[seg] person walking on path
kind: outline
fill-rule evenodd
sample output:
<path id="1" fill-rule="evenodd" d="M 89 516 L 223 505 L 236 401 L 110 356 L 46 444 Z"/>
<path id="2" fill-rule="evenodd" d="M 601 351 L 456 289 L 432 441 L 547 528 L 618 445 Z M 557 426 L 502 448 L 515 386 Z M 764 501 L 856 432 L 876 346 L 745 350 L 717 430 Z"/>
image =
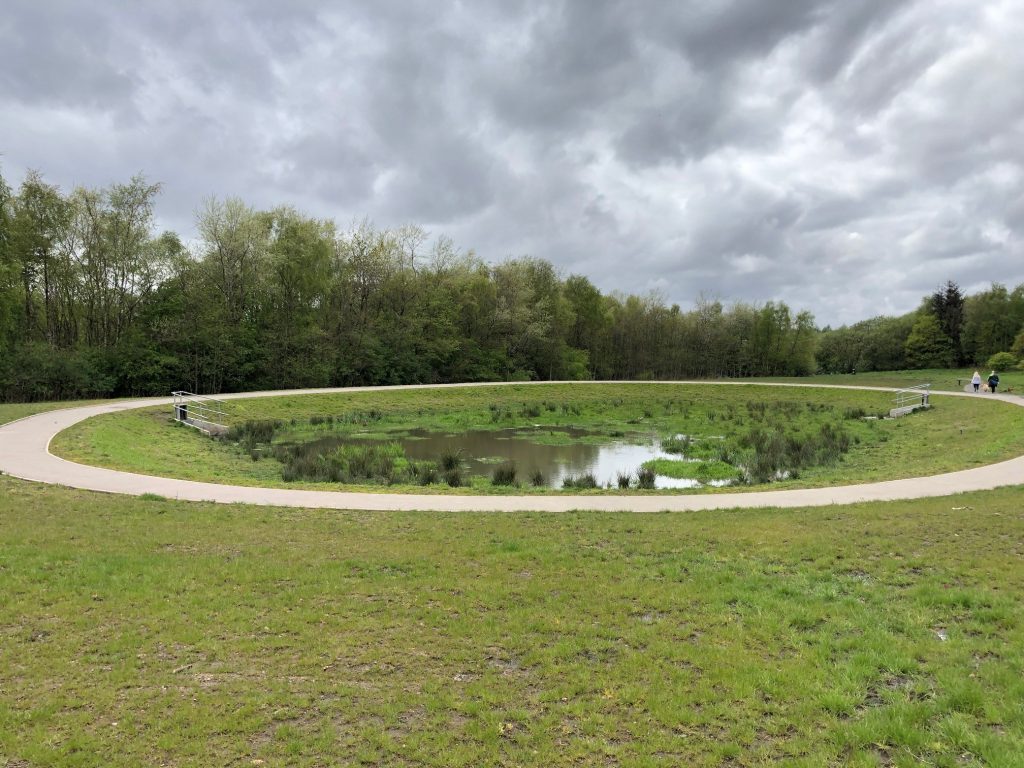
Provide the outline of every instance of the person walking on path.
<path id="1" fill-rule="evenodd" d="M 994 370 L 992 371 L 989 376 L 987 381 L 990 392 L 994 394 L 996 390 L 999 383 L 999 377 Z"/>
<path id="2" fill-rule="evenodd" d="M 973 385 L 973 390 L 976 394 L 978 392 L 980 387 L 981 381 L 980 373 L 977 371 L 975 371 L 971 380 L 971 384 Z"/>

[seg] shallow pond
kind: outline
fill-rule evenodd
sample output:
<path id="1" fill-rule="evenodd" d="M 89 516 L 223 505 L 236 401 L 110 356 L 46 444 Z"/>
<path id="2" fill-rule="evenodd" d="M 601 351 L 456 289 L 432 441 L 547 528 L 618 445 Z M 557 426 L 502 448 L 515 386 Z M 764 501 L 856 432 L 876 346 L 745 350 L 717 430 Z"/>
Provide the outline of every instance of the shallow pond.
<path id="1" fill-rule="evenodd" d="M 490 477 L 497 466 L 515 463 L 518 481 L 525 483 L 539 470 L 548 486 L 559 489 L 566 477 L 592 473 L 600 487 L 616 484 L 618 474 L 635 475 L 645 461 L 660 458 L 679 460 L 681 456 L 663 451 L 659 439 L 655 435 L 634 434 L 618 439 L 576 428 L 547 426 L 536 428 L 518 428 L 498 430 L 478 430 L 457 434 L 418 430 L 400 433 L 386 442 L 398 442 L 409 459 L 439 462 L 441 455 L 459 452 L 463 469 L 468 475 Z M 386 441 L 366 438 L 330 436 L 311 442 L 326 452 L 339 445 Z M 656 488 L 693 488 L 703 486 L 698 480 L 670 478 L 658 475 L 654 483 Z M 710 485 L 726 485 L 727 481 L 711 481 Z"/>

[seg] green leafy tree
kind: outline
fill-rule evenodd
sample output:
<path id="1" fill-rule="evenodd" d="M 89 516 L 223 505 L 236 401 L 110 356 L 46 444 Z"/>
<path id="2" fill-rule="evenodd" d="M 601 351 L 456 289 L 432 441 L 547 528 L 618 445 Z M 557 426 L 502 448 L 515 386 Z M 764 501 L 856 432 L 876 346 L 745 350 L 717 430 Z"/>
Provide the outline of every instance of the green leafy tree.
<path id="1" fill-rule="evenodd" d="M 261 282 L 260 311 L 262 316 L 261 335 L 266 339 L 268 366 L 268 385 L 303 387 L 308 386 L 323 386 L 329 382 L 330 362 L 320 353 L 334 249 L 333 224 L 303 217 L 291 208 L 281 208 L 267 214 L 269 237 L 266 256 L 266 274 Z"/>
<path id="2" fill-rule="evenodd" d="M 898 370 L 907 367 L 905 345 L 917 316 L 915 312 L 901 317 L 880 316 L 836 329 L 825 329 L 819 336 L 817 358 L 819 369 L 829 373 L 847 373 L 854 371 Z"/>
<path id="3" fill-rule="evenodd" d="M 953 365 L 955 358 L 952 341 L 941 329 L 938 319 L 929 312 L 923 310 L 915 322 L 905 344 L 907 364 L 913 368 L 947 368 Z"/>
<path id="4" fill-rule="evenodd" d="M 137 175 L 126 184 L 114 184 L 103 190 L 78 189 L 72 196 L 74 247 L 72 251 L 80 275 L 79 300 L 84 336 L 89 345 L 102 348 L 114 347 L 129 330 L 144 303 L 163 277 L 167 265 L 157 261 L 164 251 L 153 246 L 154 206 L 161 185 L 148 183 L 143 176 Z"/>
<path id="5" fill-rule="evenodd" d="M 37 172 L 30 171 L 24 180 L 14 202 L 11 247 L 20 275 L 23 310 L 22 327 L 26 341 L 44 341 L 52 345 L 64 347 L 72 345 L 78 338 L 78 312 L 81 281 L 74 258 L 76 243 L 73 228 L 74 206 L 53 186 L 45 183 Z"/>
<path id="6" fill-rule="evenodd" d="M 958 285 L 951 280 L 929 297 L 929 308 L 936 318 L 942 331 L 951 340 L 956 365 L 962 365 L 966 363 L 962 349 L 961 339 L 965 316 L 965 297 Z"/>
<path id="7" fill-rule="evenodd" d="M 1015 357 L 1019 360 L 1024 360 L 1024 329 L 1022 329 L 1015 337 L 1009 351 Z"/>
<path id="8" fill-rule="evenodd" d="M 9 351 L 16 342 L 16 315 L 18 303 L 17 290 L 17 271 L 14 260 L 13 243 L 13 195 L 1 173 L 0 176 L 0 359 L 9 359 Z"/>
<path id="9" fill-rule="evenodd" d="M 988 290 L 968 297 L 965 304 L 964 345 L 968 359 L 977 363 L 985 360 L 993 354 L 1010 349 L 1016 336 L 1024 326 L 1024 286 L 1019 286 L 1011 292 L 1002 284 L 994 283 Z"/>
<path id="10" fill-rule="evenodd" d="M 567 342 L 572 348 L 586 353 L 588 364 L 588 372 L 600 377 L 608 376 L 608 365 L 606 359 L 608 352 L 608 332 L 611 322 L 605 299 L 597 288 L 584 276 L 572 275 L 565 281 L 563 292 L 571 313 L 567 336 Z"/>

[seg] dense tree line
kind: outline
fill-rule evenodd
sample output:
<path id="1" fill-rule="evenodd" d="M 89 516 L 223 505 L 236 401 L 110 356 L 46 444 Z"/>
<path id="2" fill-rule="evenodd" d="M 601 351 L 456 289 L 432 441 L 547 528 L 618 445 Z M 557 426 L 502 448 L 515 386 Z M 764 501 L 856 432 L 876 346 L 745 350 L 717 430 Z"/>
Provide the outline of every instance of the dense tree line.
<path id="1" fill-rule="evenodd" d="M 901 317 L 876 317 L 850 326 L 823 330 L 818 341 L 817 360 L 819 369 L 825 372 L 841 372 L 987 365 L 996 354 L 1009 354 L 1015 362 L 1024 359 L 1024 284 L 1011 290 L 996 282 L 987 290 L 968 296 L 953 282 L 949 281 L 925 299 L 917 310 Z M 1000 361 L 1005 363 L 1010 359 L 1004 356 Z"/>
<path id="2" fill-rule="evenodd" d="M 652 296 L 603 295 L 584 275 L 563 276 L 547 261 L 522 256 L 492 266 L 443 237 L 431 242 L 417 226 L 382 231 L 365 222 L 344 230 L 285 206 L 261 212 L 238 200 L 208 201 L 197 214 L 197 240 L 186 247 L 174 232 L 156 232 L 154 208 L 160 189 L 140 176 L 102 189 L 78 189 L 66 194 L 32 172 L 15 191 L 0 178 L 0 399 L 15 400 L 158 394 L 180 388 L 205 393 L 262 388 L 523 379 L 627 379 L 808 374 L 813 372 L 885 369 L 975 361 L 1024 345 L 1024 290 L 994 285 L 990 291 L 965 298 L 952 283 L 925 300 L 918 311 L 899 318 L 878 317 L 845 328 L 816 330 L 812 316 L 776 302 L 758 306 L 703 300 L 690 312 Z"/>
<path id="3" fill-rule="evenodd" d="M 491 265 L 442 237 L 433 242 L 416 226 L 382 231 L 365 222 L 342 232 L 332 221 L 310 218 L 287 206 L 260 212 L 237 200 L 209 201 L 197 215 L 198 240 L 187 249 L 176 234 L 155 232 L 154 207 L 160 188 L 141 177 L 103 189 L 63 192 L 30 173 L 16 192 L 0 181 L 0 396 L 6 399 L 41 399 L 91 396 L 164 394 L 177 387 L 204 393 L 277 387 L 523 379 L 644 378 L 802 374 L 813 372 L 814 318 L 781 304 L 725 306 L 709 300 L 687 313 L 652 296 L 603 295 L 584 275 L 562 277 L 547 261 L 523 257 Z"/>

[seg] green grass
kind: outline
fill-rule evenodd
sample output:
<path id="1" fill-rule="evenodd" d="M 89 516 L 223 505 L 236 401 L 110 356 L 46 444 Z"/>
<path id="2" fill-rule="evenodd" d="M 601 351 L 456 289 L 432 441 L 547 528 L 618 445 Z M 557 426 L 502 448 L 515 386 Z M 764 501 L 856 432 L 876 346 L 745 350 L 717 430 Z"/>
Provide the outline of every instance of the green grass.
<path id="1" fill-rule="evenodd" d="M 873 386 L 903 388 L 929 382 L 936 391 L 964 391 L 976 369 L 981 375 L 984 384 L 991 369 L 978 367 L 959 369 L 932 369 L 874 372 L 851 374 L 823 374 L 806 377 L 770 377 L 749 379 L 749 381 L 779 382 L 792 383 Z M 1000 381 L 998 392 L 1006 392 L 1009 387 L 1017 394 L 1024 394 L 1024 371 L 999 371 Z"/>
<path id="2" fill-rule="evenodd" d="M 82 401 L 52 402 L 26 403 L 0 403 L 0 425 L 39 413 L 62 408 L 75 407 L 106 402 L 111 402 L 106 400 L 84 400 Z"/>
<path id="3" fill-rule="evenodd" d="M 418 426 L 454 433 L 469 429 L 492 429 L 529 424 L 582 427 L 604 435 L 655 434 L 724 435 L 728 441 L 737 441 L 757 423 L 746 404 L 768 403 L 766 421 L 807 435 L 825 422 L 841 424 L 854 443 L 838 463 L 800 469 L 799 477 L 771 484 L 779 488 L 815 487 L 940 473 L 993 462 L 1024 453 L 1024 409 L 983 398 L 934 398 L 931 411 L 899 420 L 871 422 L 843 417 L 847 409 L 878 413 L 891 407 L 890 393 L 802 388 L 773 388 L 753 386 L 683 386 L 660 384 L 614 384 L 610 385 L 541 385 L 350 393 L 240 401 L 233 405 L 236 421 L 257 418 L 282 420 L 287 425 L 279 439 L 299 440 L 363 430 L 380 435 L 389 430 L 407 430 Z M 149 474 L 243 485 L 283 486 L 280 463 L 272 460 L 251 461 L 249 451 L 209 439 L 194 430 L 169 423 L 169 407 L 119 413 L 88 420 L 57 436 L 52 447 L 57 454 L 76 461 Z M 551 489 L 495 486 L 482 477 L 456 493 L 552 493 Z M 716 458 L 722 440 L 696 440 L 690 450 Z M 453 491 L 445 486 L 394 485 L 386 490 L 443 493 Z M 297 482 L 288 487 L 313 488 L 374 488 Z M 311 415 L 334 415 L 334 424 L 310 425 Z M 494 424 L 492 413 L 514 414 Z M 553 437 L 542 429 L 537 434 L 543 441 Z"/>
<path id="4" fill-rule="evenodd" d="M 679 479 L 693 479 L 702 481 L 721 480 L 737 480 L 737 469 L 733 466 L 720 461 L 690 461 L 667 459 L 654 459 L 643 463 L 644 467 L 654 470 L 656 474 L 667 477 Z"/>
<path id="5" fill-rule="evenodd" d="M 1024 507 L 1020 488 L 923 501 L 807 509 L 637 515 L 628 513 L 516 514 L 369 513 L 261 508 L 133 499 L 0 479 L 0 766 L 262 765 L 469 766 L 491 765 L 752 766 L 1019 766 L 1024 749 Z"/>

